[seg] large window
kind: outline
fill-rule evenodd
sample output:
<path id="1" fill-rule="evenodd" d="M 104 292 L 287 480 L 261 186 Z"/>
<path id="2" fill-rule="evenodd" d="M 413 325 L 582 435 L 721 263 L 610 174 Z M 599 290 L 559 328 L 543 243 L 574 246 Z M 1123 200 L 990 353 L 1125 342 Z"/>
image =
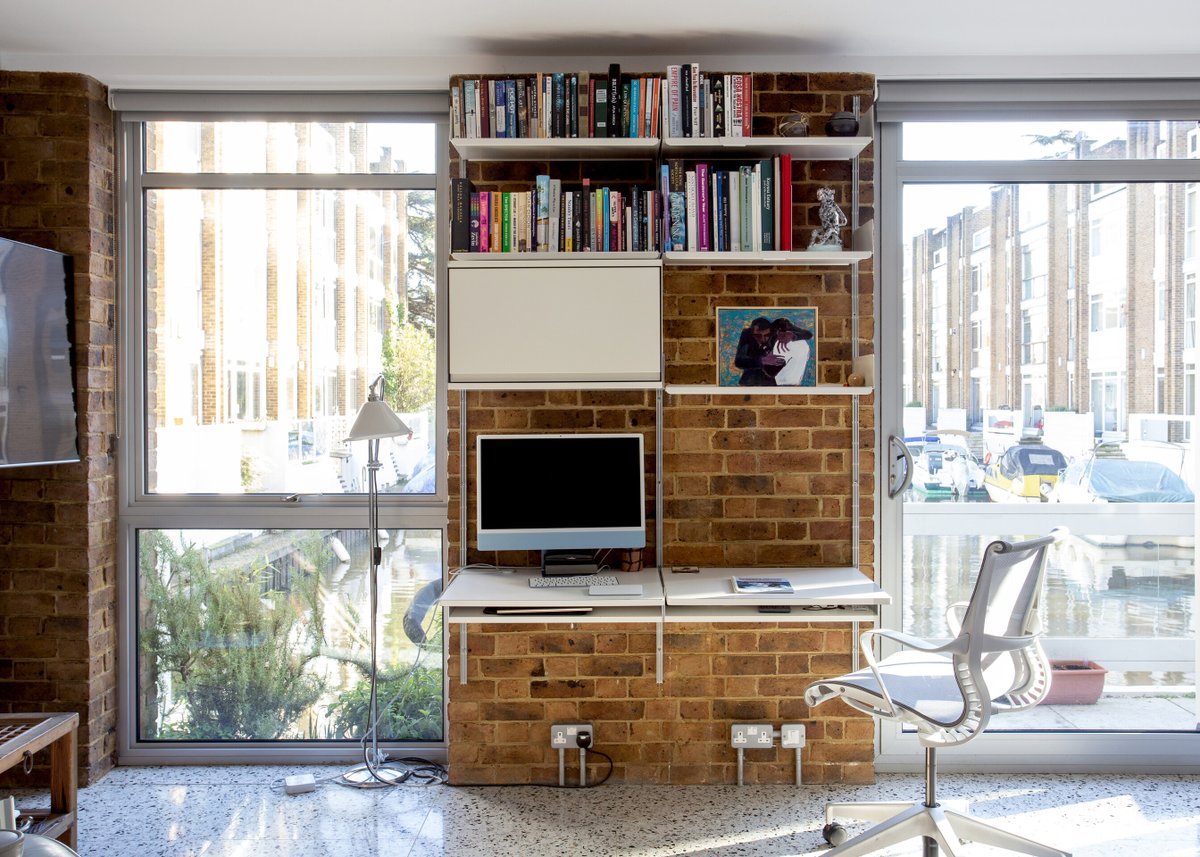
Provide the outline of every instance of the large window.
<path id="1" fill-rule="evenodd" d="M 163 106 L 161 94 L 121 94 L 125 244 L 123 348 L 128 429 L 123 436 L 123 573 L 127 586 L 122 752 L 124 759 L 162 759 L 165 754 L 270 755 L 273 747 L 343 757 L 368 726 L 370 622 L 377 623 L 381 741 L 407 743 L 444 741 L 442 654 L 439 611 L 430 609 L 443 581 L 445 511 L 444 389 L 439 387 L 439 174 L 444 174 L 444 99 L 415 96 L 316 96 L 307 100 L 180 94 L 178 106 Z M 367 444 L 345 441 L 355 414 L 380 375 L 386 399 L 412 431 L 381 442 L 377 478 L 382 494 L 379 532 L 366 532 Z M 382 546 L 377 617 L 369 611 L 371 544 Z"/>
<path id="2" fill-rule="evenodd" d="M 1067 525 L 1071 535 L 1051 556 L 1043 605 L 1044 643 L 1052 659 L 1098 662 L 1108 669 L 1103 695 L 1096 707 L 1044 708 L 992 720 L 987 736 L 956 756 L 968 765 L 1119 766 L 1124 758 L 1166 767 L 1200 757 L 1200 745 L 1176 741 L 1182 731 L 1194 736 L 1196 723 L 1196 580 L 1194 555 L 1196 467 L 1193 447 L 1195 268 L 1187 247 L 1200 162 L 1191 143 L 1200 107 L 1194 100 L 1164 109 L 1161 85 L 1140 87 L 1149 107 L 1124 94 L 1111 104 L 1102 100 L 1104 85 L 880 85 L 881 263 L 883 280 L 904 283 L 904 289 L 883 289 L 880 405 L 883 434 L 927 436 L 952 427 L 944 441 L 961 444 L 968 467 L 964 485 L 942 485 L 915 454 L 915 486 L 881 510 L 883 586 L 898 598 L 886 624 L 923 636 L 946 636 L 945 607 L 968 597 L 983 547 L 994 538 L 1017 539 Z M 910 735 L 885 728 L 882 764 L 900 767 L 917 746 Z M 961 368 L 949 338 L 927 334 L 970 327 L 973 362 Z M 978 259 L 978 242 L 961 236 L 965 224 L 989 232 L 989 255 Z M 943 268 L 923 264 L 935 250 L 948 252 Z M 947 307 L 963 307 L 963 318 L 947 315 Z"/>

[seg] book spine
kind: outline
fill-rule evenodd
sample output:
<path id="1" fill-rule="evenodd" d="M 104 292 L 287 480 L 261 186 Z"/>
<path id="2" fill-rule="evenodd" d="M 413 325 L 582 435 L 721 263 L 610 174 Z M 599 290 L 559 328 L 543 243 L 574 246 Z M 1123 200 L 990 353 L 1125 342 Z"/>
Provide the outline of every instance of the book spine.
<path id="1" fill-rule="evenodd" d="M 577 124 L 579 137 L 592 137 L 590 116 L 591 102 L 592 82 L 589 71 L 578 72 L 578 115 Z"/>
<path id="2" fill-rule="evenodd" d="M 762 207 L 761 203 L 762 193 L 762 178 L 759 164 L 755 164 L 752 169 L 751 220 L 752 225 L 751 244 L 750 250 L 757 252 L 763 250 L 762 243 L 762 226 L 761 221 Z"/>
<path id="3" fill-rule="evenodd" d="M 470 252 L 470 206 L 471 184 L 467 178 L 451 178 L 451 252 Z"/>
<path id="4" fill-rule="evenodd" d="M 753 236 L 752 207 L 755 203 L 753 196 L 753 189 L 752 172 L 750 166 L 741 166 L 740 171 L 741 199 L 741 222 L 740 226 L 741 238 L 741 250 L 750 252 L 753 248 Z"/>
<path id="5" fill-rule="evenodd" d="M 609 84 L 607 79 L 597 79 L 595 83 L 594 118 L 594 138 L 604 138 L 608 136 L 608 119 L 610 110 L 609 99 Z"/>
<path id="6" fill-rule="evenodd" d="M 451 133 L 452 139 L 461 137 L 463 124 L 460 117 L 460 112 L 462 111 L 463 101 L 461 93 L 460 85 L 456 84 L 451 86 Z"/>
<path id="7" fill-rule="evenodd" d="M 516 137 L 525 138 L 529 137 L 528 128 L 528 109 L 525 83 L 525 79 L 517 79 L 514 86 L 516 98 Z"/>
<path id="8" fill-rule="evenodd" d="M 686 175 L 682 159 L 673 159 L 668 161 L 669 181 L 669 197 L 668 202 L 670 222 L 670 241 L 674 251 L 684 251 L 688 245 Z"/>
<path id="9" fill-rule="evenodd" d="M 479 234 L 480 238 L 479 252 L 490 252 L 491 248 L 491 193 L 483 190 L 479 195 L 480 219 Z"/>
<path id="10" fill-rule="evenodd" d="M 590 252 L 593 248 L 592 231 L 592 212 L 594 200 L 589 178 L 584 177 L 582 181 L 582 190 L 581 194 L 582 206 L 581 218 L 582 236 L 583 245 L 581 249 Z"/>
<path id="11" fill-rule="evenodd" d="M 470 138 L 479 136 L 476 121 L 476 81 L 469 79 L 463 81 L 463 101 L 464 119 L 463 136 Z"/>
<path id="12" fill-rule="evenodd" d="M 511 196 L 510 192 L 501 192 L 501 252 L 507 253 L 511 251 Z"/>
<path id="13" fill-rule="evenodd" d="M 574 252 L 580 252 L 584 249 L 583 240 L 583 200 L 584 196 L 582 192 L 573 190 L 569 193 L 572 200 L 572 211 L 571 228 L 572 244 Z"/>
<path id="14" fill-rule="evenodd" d="M 612 201 L 610 208 L 610 246 L 613 252 L 618 252 L 624 249 L 622 224 L 624 219 L 624 195 L 617 191 L 612 191 Z"/>
<path id="15" fill-rule="evenodd" d="M 690 109 L 692 120 L 692 136 L 696 137 L 700 136 L 699 96 L 699 85 L 700 77 L 699 66 L 696 62 L 689 65 L 692 84 L 690 95 L 691 100 Z"/>
<path id="16" fill-rule="evenodd" d="M 698 115 L 700 118 L 700 127 L 698 136 L 702 137 L 709 137 L 711 133 L 710 129 L 709 104 L 707 91 L 708 85 L 707 79 L 702 76 L 699 78 L 698 93 Z"/>
<path id="17" fill-rule="evenodd" d="M 566 105 L 566 82 L 564 73 L 553 73 L 552 78 L 553 106 L 552 111 L 552 136 L 560 138 L 566 135 L 565 115 Z"/>
<path id="18" fill-rule="evenodd" d="M 489 82 L 489 88 L 494 86 L 495 96 L 495 132 L 494 136 L 497 138 L 507 138 L 507 104 L 506 91 L 503 80 L 494 82 Z"/>
<path id="19" fill-rule="evenodd" d="M 660 221 L 660 246 L 663 252 L 667 252 L 673 249 L 670 230 L 670 208 L 668 203 L 669 197 L 669 167 L 664 163 L 660 167 L 659 189 L 661 209 L 659 213 Z"/>
<path id="20" fill-rule="evenodd" d="M 642 200 L 640 229 L 642 237 L 640 241 L 640 246 L 643 251 L 653 251 L 656 247 L 656 243 L 653 238 L 653 230 L 656 220 L 653 205 L 654 191 L 641 191 Z"/>
<path id="21" fill-rule="evenodd" d="M 515 80 L 510 79 L 505 81 L 506 102 L 507 118 L 506 116 L 508 137 L 513 138 L 518 137 L 517 102 Z"/>
<path id="22" fill-rule="evenodd" d="M 621 108 L 618 121 L 618 137 L 627 138 L 630 134 L 630 112 L 631 82 L 627 79 L 622 81 L 621 86 L 621 95 L 620 102 Z"/>
<path id="23" fill-rule="evenodd" d="M 567 136 L 578 139 L 579 133 L 578 117 L 579 105 L 578 76 L 572 73 L 567 76 L 568 101 L 567 110 Z"/>
<path id="24" fill-rule="evenodd" d="M 540 117 L 540 107 L 537 87 L 536 76 L 525 79 L 527 107 L 527 121 L 528 137 L 533 138 L 539 137 Z"/>
<path id="25" fill-rule="evenodd" d="M 602 248 L 604 252 L 610 252 L 610 240 L 609 223 L 611 218 L 610 207 L 612 201 L 609 188 L 606 187 L 602 189 L 603 197 L 602 212 L 599 225 L 601 234 Z"/>
<path id="26" fill-rule="evenodd" d="M 562 198 L 562 219 L 564 223 L 562 248 L 564 252 L 574 252 L 574 223 L 575 219 L 574 200 L 574 194 L 570 191 L 565 191 Z"/>
<path id="27" fill-rule="evenodd" d="M 475 108 L 476 112 L 476 137 L 483 138 L 490 138 L 494 132 L 491 112 L 493 108 L 494 95 L 492 91 L 490 81 L 478 80 L 476 84 Z"/>
<path id="28" fill-rule="evenodd" d="M 679 129 L 681 137 L 691 137 L 691 64 L 685 64 L 680 68 L 679 105 Z"/>
<path id="29" fill-rule="evenodd" d="M 535 181 L 537 201 L 537 216 L 535 233 L 538 251 L 544 252 L 548 250 L 548 236 L 550 209 L 550 175 L 536 175 Z"/>
<path id="30" fill-rule="evenodd" d="M 697 229 L 697 178 L 695 170 L 687 170 L 686 175 L 686 197 L 687 249 L 690 253 L 698 250 Z"/>
<path id="31" fill-rule="evenodd" d="M 782 251 L 781 222 L 781 204 L 780 200 L 781 186 L 781 158 L 777 155 L 772 158 L 773 176 L 772 188 L 773 192 L 773 249 Z"/>
<path id="32" fill-rule="evenodd" d="M 643 249 L 641 237 L 642 201 L 640 191 L 637 186 L 633 186 L 630 202 L 633 228 L 629 233 L 629 241 L 630 245 L 629 249 L 636 252 Z"/>
<path id="33" fill-rule="evenodd" d="M 730 127 L 731 137 L 742 137 L 742 118 L 744 107 L 743 75 L 735 74 L 732 78 L 733 89 L 732 96 L 732 106 Z"/>
<path id="34" fill-rule="evenodd" d="M 561 179 L 551 179 L 549 190 L 549 222 L 547 236 L 550 252 L 557 252 L 563 249 L 560 241 L 562 214 L 562 198 Z"/>
<path id="35" fill-rule="evenodd" d="M 677 138 L 683 136 L 681 108 L 681 91 L 682 79 L 681 66 L 677 64 L 667 66 L 667 90 L 668 94 L 667 103 L 667 132 L 670 137 Z"/>
<path id="36" fill-rule="evenodd" d="M 619 125 L 619 119 L 621 115 L 621 73 L 619 64 L 614 63 L 609 65 L 608 74 L 608 103 L 607 126 L 607 136 L 614 137 L 621 136 L 617 132 Z"/>
<path id="37" fill-rule="evenodd" d="M 742 247 L 741 234 L 741 174 L 739 170 L 731 170 L 729 174 L 729 188 L 728 192 L 729 206 L 729 249 L 734 252 L 740 251 Z"/>
<path id="38" fill-rule="evenodd" d="M 469 236 L 469 252 L 478 252 L 479 248 L 479 228 L 480 220 L 479 211 L 480 201 L 478 192 L 471 192 L 469 209 L 470 213 Z"/>
<path id="39" fill-rule="evenodd" d="M 492 252 L 502 252 L 503 246 L 502 237 L 503 231 L 502 192 L 495 191 L 490 193 L 491 209 L 490 221 L 491 225 L 490 248 Z"/>
<path id="40" fill-rule="evenodd" d="M 700 163 L 695 166 L 697 201 L 697 250 L 703 252 L 711 250 L 710 234 L 711 224 L 709 176 L 709 165 Z"/>
<path id="41" fill-rule="evenodd" d="M 780 180 L 777 196 L 780 213 L 780 250 L 793 251 L 792 170 L 792 155 L 783 153 L 780 158 Z"/>
<path id="42" fill-rule="evenodd" d="M 636 138 L 640 136 L 640 123 L 638 119 L 642 108 L 640 80 L 635 79 L 630 82 L 630 120 L 628 124 L 629 132 L 628 136 L 632 138 Z"/>
<path id="43" fill-rule="evenodd" d="M 761 210 L 760 215 L 761 249 L 765 251 L 774 250 L 774 219 L 775 215 L 774 188 L 774 167 L 771 159 L 765 159 L 760 162 L 759 168 L 761 188 Z"/>
<path id="44" fill-rule="evenodd" d="M 741 136 L 746 137 L 752 136 L 753 100 L 753 78 L 751 73 L 744 74 L 743 93 L 742 132 Z"/>

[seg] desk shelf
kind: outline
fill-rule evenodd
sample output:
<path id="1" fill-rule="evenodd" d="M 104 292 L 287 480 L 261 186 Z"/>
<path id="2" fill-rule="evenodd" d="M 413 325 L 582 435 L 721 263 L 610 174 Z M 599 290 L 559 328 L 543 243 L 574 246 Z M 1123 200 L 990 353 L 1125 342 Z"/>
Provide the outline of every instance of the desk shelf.
<path id="1" fill-rule="evenodd" d="M 77 762 L 76 758 L 78 715 L 74 713 L 52 714 L 0 714 L 0 773 L 24 763 L 26 759 L 44 748 L 50 747 L 50 807 L 46 809 L 23 809 L 37 821 L 34 832 L 75 848 L 77 843 Z"/>
<path id="2" fill-rule="evenodd" d="M 837 622 L 874 622 L 877 618 L 877 609 L 869 606 L 848 606 L 829 609 L 806 609 L 800 606 L 792 606 L 792 613 L 763 613 L 753 606 L 733 606 L 729 605 L 699 606 L 671 605 L 666 609 L 665 623 L 718 623 L 722 622 L 761 623 L 778 622 L 782 623 Z"/>

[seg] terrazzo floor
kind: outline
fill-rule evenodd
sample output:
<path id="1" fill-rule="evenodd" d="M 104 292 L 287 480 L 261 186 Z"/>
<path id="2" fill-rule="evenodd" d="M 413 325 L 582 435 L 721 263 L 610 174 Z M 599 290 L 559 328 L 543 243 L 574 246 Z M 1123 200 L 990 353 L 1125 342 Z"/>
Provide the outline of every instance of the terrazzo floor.
<path id="1" fill-rule="evenodd" d="M 318 779 L 340 775 L 345 766 L 235 766 L 227 767 L 120 767 L 79 793 L 80 856 L 89 857 L 329 857 L 335 855 L 455 857 L 614 857 L 820 855 L 826 850 L 820 832 L 825 800 L 909 800 L 923 789 L 920 775 L 880 775 L 874 786 L 640 786 L 605 784 L 594 788 L 398 786 L 381 789 L 353 789 L 329 781 L 304 795 L 288 796 L 281 787 L 284 776 L 310 772 Z M 982 775 L 947 773 L 940 779 L 941 797 L 947 802 L 966 799 L 975 814 L 1083 857 L 1194 857 L 1200 853 L 1200 788 L 1194 776 Z M 921 857 L 919 841 L 879 853 L 888 857 Z M 964 845 L 964 857 L 1008 854 L 987 846 Z"/>

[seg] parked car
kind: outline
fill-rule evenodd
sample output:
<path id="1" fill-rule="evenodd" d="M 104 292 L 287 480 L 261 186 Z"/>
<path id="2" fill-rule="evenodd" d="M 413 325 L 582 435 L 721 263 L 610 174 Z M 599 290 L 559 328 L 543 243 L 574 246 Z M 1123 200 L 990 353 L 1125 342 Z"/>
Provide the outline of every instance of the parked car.
<path id="1" fill-rule="evenodd" d="M 987 495 L 984 486 L 984 469 L 977 459 L 966 448 L 941 442 L 924 442 L 914 454 L 912 487 L 915 492 L 929 499 L 984 499 Z"/>
<path id="2" fill-rule="evenodd" d="M 1010 447 L 1004 452 L 988 462 L 984 479 L 985 487 L 990 498 L 996 502 L 1047 502 L 1060 473 L 1067 465 L 1065 457 L 1057 450 L 1040 443 L 1022 443 Z"/>
<path id="3" fill-rule="evenodd" d="M 1120 457 L 1102 457 L 1093 455 L 1067 466 L 1050 493 L 1049 500 L 1062 503 L 1186 502 L 1194 502 L 1194 494 L 1181 477 L 1162 464 L 1154 461 L 1130 460 Z"/>

